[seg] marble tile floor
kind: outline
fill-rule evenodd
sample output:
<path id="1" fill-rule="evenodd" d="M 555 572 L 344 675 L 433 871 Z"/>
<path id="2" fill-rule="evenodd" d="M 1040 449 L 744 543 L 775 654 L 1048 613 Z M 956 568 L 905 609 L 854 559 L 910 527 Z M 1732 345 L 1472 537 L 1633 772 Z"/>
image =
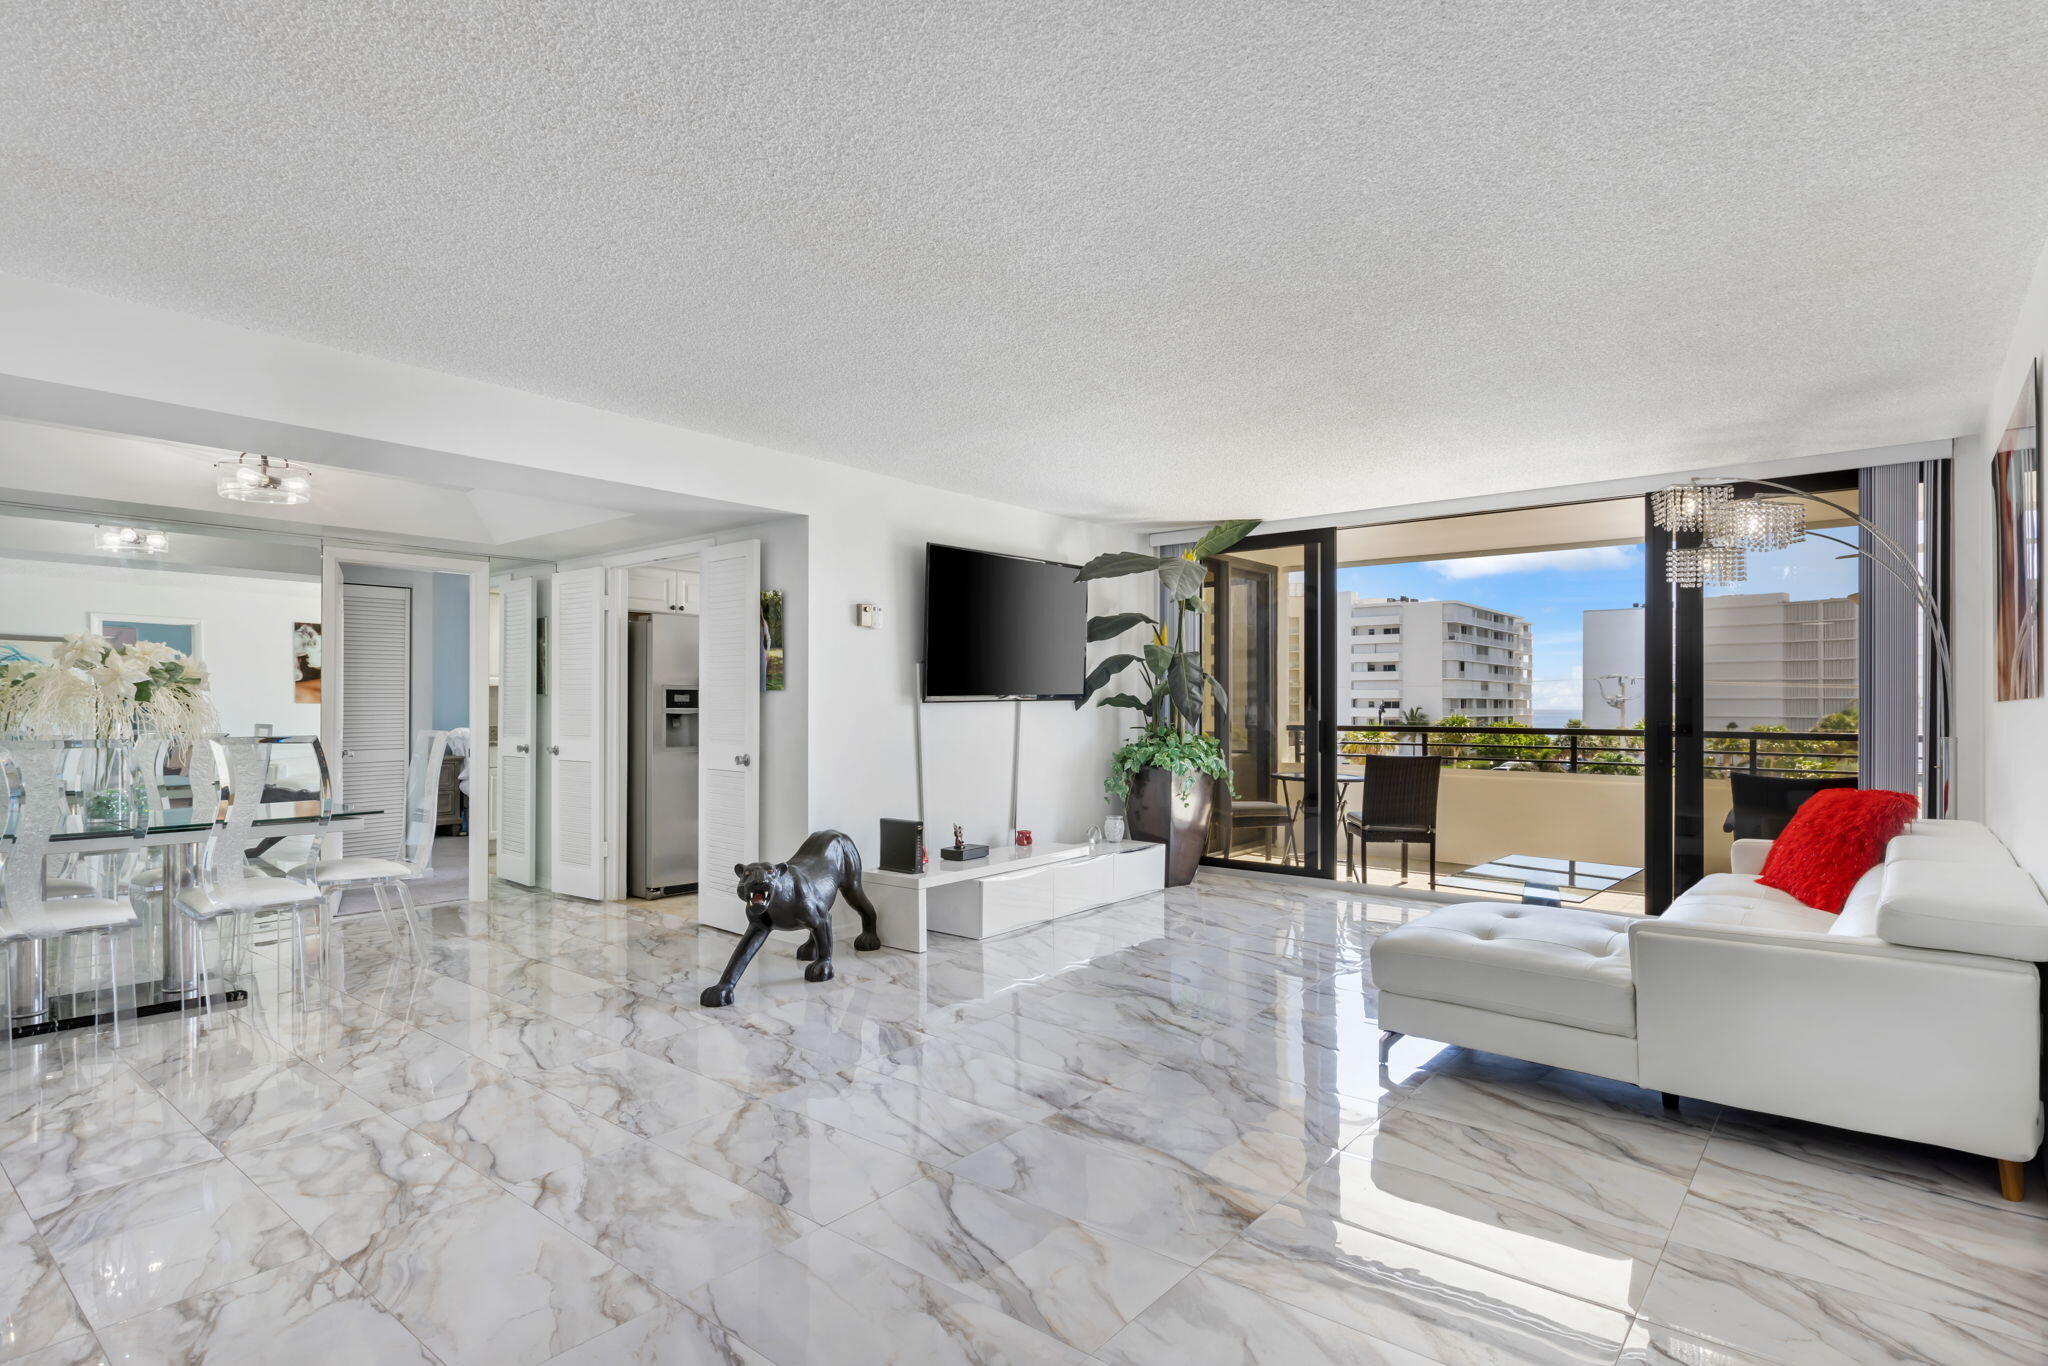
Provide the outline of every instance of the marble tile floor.
<path id="1" fill-rule="evenodd" d="M 805 983 L 792 936 L 763 950 L 729 1011 L 694 1004 L 734 941 L 657 905 L 579 903 L 516 891 L 427 912 L 423 961 L 397 956 L 377 921 L 344 921 L 304 987 L 264 952 L 243 964 L 246 1007 L 11 1047 L 0 1067 L 0 1364 L 192 1362 L 837 1366 L 1095 1362 L 1100 1366 L 1596 1363 L 1786 1366 L 1913 1362 L 1945 1366 L 2048 1361 L 2048 1192 L 2003 1203 L 1987 1161 L 1687 1102 L 1675 1117 L 1636 1088 L 1409 1038 L 1380 1066 L 1371 957 L 1376 936 L 1430 908 L 1386 895 L 1207 873 L 1196 883 L 985 943 L 937 938 L 930 954 L 840 952 L 836 981 Z"/>

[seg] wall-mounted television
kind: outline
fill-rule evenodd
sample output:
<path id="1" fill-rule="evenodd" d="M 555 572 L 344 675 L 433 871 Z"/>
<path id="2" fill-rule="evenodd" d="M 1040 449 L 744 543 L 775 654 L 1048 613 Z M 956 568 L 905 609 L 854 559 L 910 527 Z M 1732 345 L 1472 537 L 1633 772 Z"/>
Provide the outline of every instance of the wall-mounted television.
<path id="1" fill-rule="evenodd" d="M 1086 671 L 1087 587 L 1076 580 L 1079 566 L 934 544 L 928 544 L 922 694 L 925 701 L 968 701 L 1015 698 L 1034 700 L 1079 698 Z"/>

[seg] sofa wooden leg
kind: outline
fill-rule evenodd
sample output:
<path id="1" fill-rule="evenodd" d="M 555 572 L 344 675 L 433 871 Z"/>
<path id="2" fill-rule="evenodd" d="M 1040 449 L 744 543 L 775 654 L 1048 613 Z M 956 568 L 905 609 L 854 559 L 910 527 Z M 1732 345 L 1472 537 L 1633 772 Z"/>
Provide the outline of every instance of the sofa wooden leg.
<path id="1" fill-rule="evenodd" d="M 2021 1201 L 2025 1194 L 2025 1165 L 2019 1161 L 1998 1160 L 1998 1165 L 2001 1193 L 2007 1201 Z"/>

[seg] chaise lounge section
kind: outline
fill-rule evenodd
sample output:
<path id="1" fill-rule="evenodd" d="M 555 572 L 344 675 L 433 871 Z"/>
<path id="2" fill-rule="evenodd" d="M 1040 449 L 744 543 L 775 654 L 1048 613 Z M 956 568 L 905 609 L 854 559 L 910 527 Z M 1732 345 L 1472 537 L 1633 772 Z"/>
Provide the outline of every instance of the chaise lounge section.
<path id="1" fill-rule="evenodd" d="M 1862 876 L 1838 916 L 1757 883 L 1769 841 L 1737 841 L 1732 872 L 1705 877 L 1656 918 L 1494 903 L 1451 905 L 1380 937 L 1373 956 L 1385 1046 L 1413 1035 L 1613 1078 L 1664 1092 L 1979 1154 L 1997 1160 L 2006 1197 L 2022 1198 L 2024 1165 L 2042 1149 L 2043 1127 L 2041 962 L 2048 961 L 2048 900 L 1990 829 L 1975 822 L 1922 820 L 1888 843 L 1883 861 Z"/>

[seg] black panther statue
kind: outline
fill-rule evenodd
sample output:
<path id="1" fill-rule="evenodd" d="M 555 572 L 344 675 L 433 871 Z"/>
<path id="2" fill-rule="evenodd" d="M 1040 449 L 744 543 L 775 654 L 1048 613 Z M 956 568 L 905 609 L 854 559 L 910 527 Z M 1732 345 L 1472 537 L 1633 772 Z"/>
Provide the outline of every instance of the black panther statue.
<path id="1" fill-rule="evenodd" d="M 787 863 L 735 864 L 739 891 L 749 923 L 718 982 L 701 993 L 701 1004 L 707 1008 L 731 1005 L 735 986 L 771 930 L 808 930 L 810 941 L 798 949 L 797 958 L 810 961 L 805 980 L 819 982 L 833 979 L 831 910 L 841 894 L 860 916 L 863 929 L 854 942 L 855 949 L 866 952 L 881 947 L 874 907 L 862 890 L 860 857 L 853 840 L 838 831 L 813 832 Z"/>

